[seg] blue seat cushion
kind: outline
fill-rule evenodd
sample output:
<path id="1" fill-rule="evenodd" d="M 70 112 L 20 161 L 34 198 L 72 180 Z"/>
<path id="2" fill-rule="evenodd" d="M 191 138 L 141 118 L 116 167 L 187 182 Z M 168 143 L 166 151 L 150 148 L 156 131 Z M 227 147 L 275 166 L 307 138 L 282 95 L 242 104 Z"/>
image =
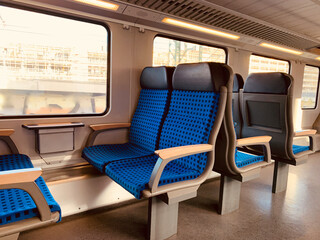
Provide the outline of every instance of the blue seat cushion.
<path id="1" fill-rule="evenodd" d="M 18 169 L 33 168 L 33 165 L 29 157 L 25 155 L 21 154 L 11 154 L 7 155 L 0 155 L 0 171 L 14 170 Z"/>
<path id="2" fill-rule="evenodd" d="M 0 190 L 0 225 L 2 225 L 37 216 L 39 216 L 39 213 L 34 202 L 28 193 L 22 190 L 18 189 L 6 189 L 4 190 Z M 16 170 L 21 169 L 32 168 L 34 167 L 29 157 L 25 155 L 21 154 L 12 154 L 8 155 L 0 155 L 0 171 Z M 60 221 L 61 219 L 61 211 L 60 207 L 54 199 L 51 194 L 45 182 L 41 176 L 35 181 L 43 194 L 52 212 L 60 211 Z"/>
<path id="3" fill-rule="evenodd" d="M 311 147 L 307 146 L 294 145 L 292 146 L 293 150 L 293 154 L 295 154 L 305 151 L 310 150 L 310 148 Z"/>
<path id="4" fill-rule="evenodd" d="M 8 224 L 14 222 L 34 217 L 39 215 L 39 213 L 34 202 L 28 193 L 22 190 L 18 189 L 6 189 L 4 190 L 0 190 L 0 225 Z M 61 217 L 61 211 L 60 207 L 54 199 L 51 194 L 47 186 L 42 177 L 40 177 L 35 181 L 38 186 L 43 194 L 50 208 L 51 212 L 59 211 Z"/>
<path id="5" fill-rule="evenodd" d="M 105 166 L 109 163 L 113 161 L 130 158 L 136 158 L 153 154 L 155 151 L 150 151 L 143 148 L 137 145 L 130 143 L 123 144 L 98 145 L 88 147 L 84 149 L 81 156 L 85 159 L 96 168 L 101 172 L 104 173 L 105 169 Z"/>
<path id="6" fill-rule="evenodd" d="M 219 93 L 209 92 L 173 90 L 171 96 L 171 100 L 168 112 L 162 127 L 159 143 L 159 149 L 164 149 L 179 146 L 208 143 L 211 130 L 213 126 L 217 112 L 219 100 Z M 152 172 L 158 158 L 155 154 L 149 156 L 120 160 L 109 163 L 106 167 L 105 173 L 111 178 L 139 199 L 141 198 L 141 192 L 148 187 L 148 183 Z M 164 170 L 160 179 L 159 186 L 171 183 L 193 179 L 198 177 L 203 171 L 207 162 L 207 153 L 202 153 L 174 160 L 167 165 Z"/>
<path id="7" fill-rule="evenodd" d="M 258 156 L 247 153 L 245 153 L 240 151 L 236 151 L 235 162 L 236 162 L 236 166 L 239 168 L 255 163 L 264 161 L 264 156 Z"/>
<path id="8" fill-rule="evenodd" d="M 145 157 L 116 161 L 111 163 L 106 166 L 106 174 L 112 179 L 119 184 L 128 191 L 134 195 L 137 199 L 141 199 L 141 192 L 145 189 L 149 188 L 148 185 L 152 172 L 158 158 L 159 157 L 155 155 Z M 170 183 L 188 180 L 193 179 L 198 177 L 201 173 L 200 171 L 189 168 L 185 165 L 181 165 L 181 161 L 174 160 L 167 165 L 164 170 L 160 179 L 159 186 L 164 185 Z"/>
<path id="9" fill-rule="evenodd" d="M 113 161 L 130 158 L 135 158 L 149 155 L 154 153 L 157 148 L 158 150 L 160 129 L 163 123 L 164 118 L 166 114 L 171 93 L 169 90 L 147 89 L 142 89 L 140 93 L 138 104 L 132 120 L 129 135 L 129 139 L 128 143 L 122 144 L 114 144 L 90 146 L 84 149 L 81 156 L 101 172 L 104 173 L 105 167 L 108 164 Z"/>

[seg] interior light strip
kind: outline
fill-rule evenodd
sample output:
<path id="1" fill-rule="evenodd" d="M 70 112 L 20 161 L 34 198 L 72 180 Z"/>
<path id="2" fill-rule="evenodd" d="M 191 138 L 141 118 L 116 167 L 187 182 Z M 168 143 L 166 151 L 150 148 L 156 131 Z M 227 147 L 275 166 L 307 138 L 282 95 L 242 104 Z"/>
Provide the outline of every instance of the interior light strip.
<path id="1" fill-rule="evenodd" d="M 74 1 L 90 5 L 106 9 L 111 10 L 117 11 L 119 7 L 119 5 L 104 1 L 100 0 L 74 0 Z"/>
<path id="2" fill-rule="evenodd" d="M 289 53 L 297 55 L 301 55 L 303 52 L 298 51 L 287 48 L 282 47 L 266 43 L 261 43 L 260 46 L 276 50 Z"/>
<path id="3" fill-rule="evenodd" d="M 177 20 L 170 18 L 165 18 L 161 21 L 164 23 L 165 23 L 177 26 L 194 30 L 206 33 L 223 37 L 228 38 L 235 40 L 237 40 L 241 37 L 231 34 L 227 33 L 212 29 L 189 23 Z"/>
<path id="4" fill-rule="evenodd" d="M 315 59 L 320 61 L 320 57 L 318 57 Z"/>

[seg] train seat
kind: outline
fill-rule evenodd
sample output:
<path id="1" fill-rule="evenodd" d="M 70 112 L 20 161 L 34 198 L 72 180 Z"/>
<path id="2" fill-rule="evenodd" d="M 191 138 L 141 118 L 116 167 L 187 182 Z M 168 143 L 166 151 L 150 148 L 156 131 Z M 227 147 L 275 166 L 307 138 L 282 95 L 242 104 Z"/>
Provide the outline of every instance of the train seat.
<path id="1" fill-rule="evenodd" d="M 244 83 L 244 81 L 241 75 L 237 73 L 235 74 L 234 75 L 233 92 L 232 99 L 232 103 L 233 117 L 234 125 L 237 137 L 240 138 L 241 136 L 242 119 L 240 106 L 240 102 L 239 97 L 240 99 L 239 92 L 241 88 L 242 90 Z"/>
<path id="2" fill-rule="evenodd" d="M 247 113 L 242 111 L 240 93 L 243 86 L 243 79 L 240 74 L 235 74 L 234 79 L 233 92 L 229 94 L 223 123 L 219 133 L 216 148 L 216 159 L 213 170 L 221 174 L 220 189 L 218 213 L 222 215 L 235 211 L 239 208 L 241 187 L 241 182 L 245 182 L 259 177 L 261 168 L 269 164 L 271 159 L 269 142 L 271 138 L 270 136 L 257 136 L 246 138 L 240 138 L 242 135 L 242 126 L 243 124 L 242 115 Z M 259 146 L 259 148 L 263 149 L 263 155 L 259 154 L 252 154 L 247 152 L 247 147 L 252 145 Z"/>
<path id="3" fill-rule="evenodd" d="M 88 139 L 87 146 L 82 153 L 82 157 L 103 173 L 107 164 L 113 161 L 150 155 L 158 148 L 159 134 L 167 110 L 171 95 L 173 67 L 147 67 L 141 72 L 140 82 L 142 90 L 141 90 L 138 104 L 131 123 L 99 124 L 90 126 L 93 130 Z M 130 128 L 129 135 L 129 142 L 122 144 L 118 144 L 98 145 L 92 146 L 97 135 L 104 131 L 122 128 Z"/>
<path id="4" fill-rule="evenodd" d="M 242 108 L 248 113 L 243 115 L 243 121 L 242 136 L 245 137 L 265 135 L 273 136 L 270 144 L 272 157 L 275 161 L 275 165 L 273 181 L 273 191 L 274 193 L 286 190 L 289 167 L 289 164 L 294 165 L 298 165 L 306 161 L 309 154 L 314 152 L 314 139 L 316 130 L 306 130 L 294 132 L 293 127 L 292 103 L 293 89 L 293 79 L 289 74 L 281 73 L 251 73 L 247 79 L 244 85 L 243 93 L 241 94 Z M 309 146 L 293 145 L 293 139 L 297 137 L 309 137 Z"/>
<path id="5" fill-rule="evenodd" d="M 175 89 L 172 93 L 169 111 L 165 119 L 161 132 L 159 145 L 159 149 L 164 149 L 172 147 L 196 144 L 203 144 L 208 142 L 209 134 L 207 133 L 212 127 L 216 113 L 219 99 L 219 95 L 214 92 L 201 92 L 177 90 Z M 107 165 L 106 172 L 111 178 L 116 179 L 124 186 L 131 186 L 126 189 L 138 198 L 141 198 L 141 191 L 144 190 L 149 181 L 153 169 L 158 158 L 156 154 L 147 157 L 114 162 Z M 205 154 L 201 154 L 204 156 L 193 156 L 171 162 L 167 165 L 160 179 L 159 185 L 185 180 L 193 179 L 199 176 L 204 170 L 206 160 Z M 132 189 L 138 190 L 132 193 Z M 138 164 L 139 168 L 134 167 Z M 200 161 L 202 163 L 196 163 Z"/>
<path id="6" fill-rule="evenodd" d="M 241 108 L 240 103 L 240 91 L 243 89 L 244 81 L 241 75 L 235 72 L 234 77 L 233 89 L 232 100 L 232 113 L 234 125 L 235 130 L 237 138 L 241 138 L 242 118 Z M 244 152 L 237 149 L 236 148 L 235 162 L 238 168 L 239 168 L 252 164 L 256 162 L 259 162 L 264 160 L 264 156 L 259 156 Z"/>
<path id="7" fill-rule="evenodd" d="M 106 166 L 106 174 L 130 192 L 137 198 L 149 198 L 149 239 L 162 239 L 170 237 L 177 232 L 178 205 L 180 201 L 195 197 L 198 188 L 211 171 L 214 161 L 214 145 L 223 117 L 227 91 L 232 91 L 232 71 L 226 64 L 210 63 L 195 63 L 191 64 L 181 64 L 177 66 L 173 76 L 173 89 L 168 112 L 164 121 L 161 131 L 158 150 L 151 156 L 115 161 Z"/>
<path id="8" fill-rule="evenodd" d="M 232 100 L 232 113 L 234 125 L 235 130 L 237 138 L 241 138 L 242 118 L 241 108 L 240 103 L 240 91 L 243 89 L 244 81 L 241 75 L 235 72 L 234 77 L 233 89 Z M 264 161 L 264 156 L 259 156 L 248 153 L 241 151 L 240 151 L 236 148 L 235 162 L 238 168 L 239 168 L 252 164 L 256 162 Z"/>
<path id="9" fill-rule="evenodd" d="M 0 139 L 6 142 L 13 154 L 3 155 L 0 156 L 0 233 L 0 239 L 17 239 L 20 232 L 53 223 L 61 221 L 61 211 L 60 207 L 51 194 L 45 182 L 41 176 L 41 169 L 34 167 L 29 157 L 18 153 L 18 150 L 9 136 L 1 136 Z M 13 133 L 13 129 L 9 131 Z"/>

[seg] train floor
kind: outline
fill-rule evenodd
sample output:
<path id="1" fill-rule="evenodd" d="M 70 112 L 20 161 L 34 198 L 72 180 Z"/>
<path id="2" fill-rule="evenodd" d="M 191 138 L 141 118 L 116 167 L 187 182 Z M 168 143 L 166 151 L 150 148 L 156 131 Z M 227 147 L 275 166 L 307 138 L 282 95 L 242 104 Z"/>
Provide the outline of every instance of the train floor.
<path id="1" fill-rule="evenodd" d="M 219 179 L 211 180 L 200 187 L 196 198 L 180 203 L 179 211 L 178 234 L 170 238 L 170 240 L 193 239 L 274 239 L 304 239 L 311 240 L 320 238 L 320 152 L 310 156 L 307 163 L 296 167 L 290 166 L 288 185 L 286 192 L 272 194 L 271 189 L 273 170 L 273 164 L 262 170 L 260 178 L 242 184 L 240 206 L 239 210 L 223 216 L 216 213 L 219 192 Z M 82 214 L 65 218 L 61 223 L 44 228 L 22 233 L 19 240 L 62 240 L 66 239 L 71 240 L 75 239 L 79 240 L 126 239 L 146 239 L 147 225 L 147 201 L 136 201 L 136 202 L 112 209 L 98 209 Z"/>

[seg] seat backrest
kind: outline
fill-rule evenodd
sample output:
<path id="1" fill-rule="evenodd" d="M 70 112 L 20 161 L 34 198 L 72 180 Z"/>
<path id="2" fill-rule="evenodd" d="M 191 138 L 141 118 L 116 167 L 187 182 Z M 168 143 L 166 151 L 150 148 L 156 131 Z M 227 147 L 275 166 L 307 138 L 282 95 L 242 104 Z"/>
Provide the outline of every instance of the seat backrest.
<path id="1" fill-rule="evenodd" d="M 140 80 L 141 90 L 137 107 L 131 122 L 131 125 L 129 135 L 129 142 L 130 142 L 151 151 L 158 149 L 159 133 L 165 116 L 167 112 L 171 94 L 172 86 L 172 77 L 175 67 L 146 67 L 141 74 Z"/>
<path id="2" fill-rule="evenodd" d="M 242 119 L 240 107 L 239 94 L 240 89 L 242 89 L 244 84 L 244 81 L 241 75 L 236 73 L 234 76 L 233 89 L 232 104 L 233 120 L 237 138 L 239 138 L 241 137 Z"/>
<path id="3" fill-rule="evenodd" d="M 242 137 L 246 137 L 266 135 L 272 136 L 272 140 L 270 142 L 271 152 L 274 157 L 290 160 L 294 160 L 294 155 L 292 149 L 293 133 L 292 99 L 293 93 L 293 78 L 288 74 L 274 72 L 276 73 L 253 73 L 249 75 L 244 85 L 243 93 L 241 95 L 241 102 L 243 114 L 243 118 Z"/>
<path id="4" fill-rule="evenodd" d="M 216 63 L 193 63 L 191 64 L 181 64 L 177 66 L 173 76 L 173 89 L 169 109 L 162 128 L 160 138 L 159 149 L 169 148 L 179 146 L 208 143 L 215 144 L 215 140 L 220 127 L 223 116 L 224 108 L 220 106 L 226 99 L 226 92 L 222 93 L 219 90 L 228 88 L 232 92 L 232 70 L 228 65 Z M 202 172 L 206 166 L 208 153 L 202 153 L 175 160 L 180 164 L 189 168 Z M 218 127 L 214 128 L 216 123 Z M 213 159 L 212 164 L 210 171 L 213 165 Z"/>

